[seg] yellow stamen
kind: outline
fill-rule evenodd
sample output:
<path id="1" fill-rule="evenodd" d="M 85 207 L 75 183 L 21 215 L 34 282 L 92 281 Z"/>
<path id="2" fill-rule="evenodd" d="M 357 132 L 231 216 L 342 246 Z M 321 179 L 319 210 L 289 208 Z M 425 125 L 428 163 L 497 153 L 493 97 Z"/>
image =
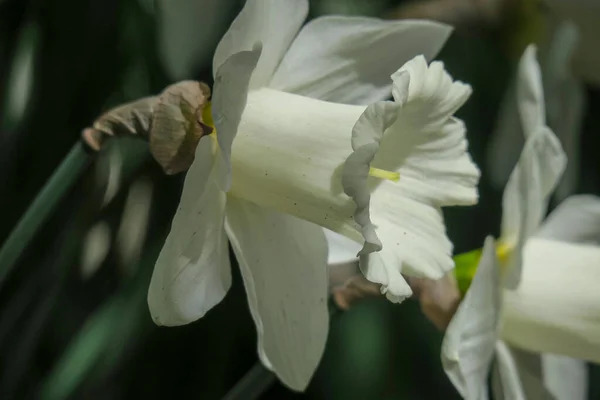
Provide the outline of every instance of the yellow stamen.
<path id="1" fill-rule="evenodd" d="M 207 125 L 213 128 L 214 129 L 215 128 L 214 123 L 214 121 L 212 115 L 212 103 L 208 102 L 206 106 L 204 108 L 202 114 L 202 122 Z"/>
<path id="2" fill-rule="evenodd" d="M 508 261 L 512 253 L 513 247 L 505 242 L 501 241 L 498 241 L 496 247 L 496 253 L 501 265 L 502 270 L 508 263 Z"/>
<path id="3" fill-rule="evenodd" d="M 477 249 L 464 253 L 458 254 L 453 257 L 455 264 L 455 269 L 454 271 L 461 293 L 465 294 L 472 281 L 476 272 L 482 253 L 482 249 Z M 504 274 L 508 265 L 509 260 L 515 245 L 499 239 L 496 243 L 496 254 L 499 261 L 499 266 L 501 274 Z"/>
<path id="4" fill-rule="evenodd" d="M 372 167 L 370 167 L 369 174 L 369 175 L 380 179 L 384 179 L 396 182 L 400 179 L 400 174 L 397 172 L 393 172 Z"/>

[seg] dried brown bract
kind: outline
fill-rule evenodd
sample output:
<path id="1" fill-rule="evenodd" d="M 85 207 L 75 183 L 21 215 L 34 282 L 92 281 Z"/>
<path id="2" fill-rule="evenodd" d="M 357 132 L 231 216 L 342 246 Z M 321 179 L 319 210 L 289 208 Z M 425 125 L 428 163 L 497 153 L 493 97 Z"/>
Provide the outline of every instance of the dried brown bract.
<path id="1" fill-rule="evenodd" d="M 211 92 L 209 87 L 203 83 L 195 81 L 182 81 L 169 86 L 158 96 L 144 98 L 115 108 L 101 115 L 94 123 L 91 128 L 86 128 L 82 133 L 82 137 L 85 143 L 97 152 L 108 137 L 124 135 L 132 135 L 148 140 L 150 145 L 150 150 L 153 156 L 167 174 L 174 174 L 187 170 L 193 161 L 196 147 L 201 137 L 211 133 L 213 129 L 203 121 L 203 113 L 209 102 Z"/>
<path id="2" fill-rule="evenodd" d="M 445 330 L 456 311 L 461 299 L 457 283 L 451 271 L 439 280 L 411 277 L 403 275 L 413 292 L 413 298 L 419 301 L 422 310 L 426 317 L 440 330 Z M 361 273 L 346 279 L 343 285 L 338 285 L 332 289 L 332 296 L 337 306 L 344 311 L 348 310 L 356 303 L 366 298 L 381 296 L 381 285 L 368 281 Z"/>
<path id="3" fill-rule="evenodd" d="M 407 281 L 411 287 L 414 296 L 419 300 L 422 311 L 429 320 L 439 329 L 444 331 L 447 327 L 455 313 L 460 303 L 461 297 L 456 280 L 452 272 L 450 272 L 440 279 L 434 280 L 423 278 L 406 277 Z"/>

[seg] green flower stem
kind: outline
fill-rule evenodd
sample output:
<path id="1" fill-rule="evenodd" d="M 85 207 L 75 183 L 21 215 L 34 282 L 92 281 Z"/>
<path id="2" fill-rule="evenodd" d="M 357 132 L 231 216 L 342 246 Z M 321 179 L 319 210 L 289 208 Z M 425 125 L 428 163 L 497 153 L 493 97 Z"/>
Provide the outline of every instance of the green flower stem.
<path id="1" fill-rule="evenodd" d="M 35 234 L 45 222 L 60 201 L 68 192 L 85 170 L 93 156 L 85 150 L 83 143 L 78 142 L 71 150 L 58 168 L 46 183 L 33 202 L 12 231 L 0 250 L 0 288 L 14 267 L 16 262 Z"/>
<path id="2" fill-rule="evenodd" d="M 223 398 L 223 400 L 239 400 L 243 399 L 250 400 L 255 400 L 261 397 L 264 392 L 276 382 L 276 378 L 274 374 L 263 366 L 261 362 L 257 362 L 227 394 Z"/>
<path id="3" fill-rule="evenodd" d="M 467 291 L 475 275 L 476 270 L 482 254 L 482 249 L 477 249 L 464 253 L 458 254 L 453 257 L 455 264 L 454 274 L 457 280 L 458 286 L 461 294 L 464 295 Z"/>
<path id="4" fill-rule="evenodd" d="M 158 255 L 160 244 L 155 242 L 148 249 L 136 267 L 136 274 L 122 285 L 121 290 L 111 297 L 93 314 L 86 321 L 80 330 L 71 341 L 55 366 L 43 383 L 40 392 L 40 398 L 44 400 L 64 400 L 72 397 L 75 392 L 90 375 L 94 369 L 105 372 L 113 369 L 122 358 L 123 351 L 132 338 L 141 335 L 144 325 L 142 321 L 146 319 L 147 308 L 146 297 L 152 268 L 146 268 L 153 264 Z"/>
<path id="5" fill-rule="evenodd" d="M 276 377 L 274 373 L 265 368 L 259 360 L 234 386 L 223 398 L 223 400 L 255 400 L 260 398 L 276 381 Z M 332 298 L 329 296 L 328 304 L 328 308 L 330 319 L 331 319 L 338 315 L 341 311 L 336 305 Z"/>

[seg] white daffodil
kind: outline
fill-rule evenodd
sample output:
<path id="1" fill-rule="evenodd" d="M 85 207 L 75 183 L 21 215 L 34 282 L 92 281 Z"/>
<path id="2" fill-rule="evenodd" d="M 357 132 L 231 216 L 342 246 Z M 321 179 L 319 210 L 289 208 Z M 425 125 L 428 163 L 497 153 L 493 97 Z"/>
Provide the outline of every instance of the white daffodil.
<path id="1" fill-rule="evenodd" d="M 497 379 L 504 399 L 545 398 L 531 395 L 541 391 L 560 400 L 586 399 L 587 370 L 568 358 L 557 358 L 563 368 L 560 374 L 555 373 L 557 359 L 543 359 L 543 378 L 516 362 L 508 345 L 534 352 L 557 354 L 598 363 L 600 359 L 600 292 L 596 289 L 600 275 L 600 197 L 582 195 L 570 197 L 552 212 L 533 237 L 529 238 L 523 251 L 523 274 L 517 290 L 503 290 L 500 278 L 500 267 L 491 238 L 487 240 L 475 277 L 470 288 L 448 328 L 444 341 L 442 358 L 447 374 L 465 399 L 487 399 L 487 376 L 495 354 L 498 371 L 492 377 Z"/>
<path id="2" fill-rule="evenodd" d="M 546 212 L 548 199 L 560 178 L 566 163 L 566 158 L 558 140 L 545 123 L 541 77 L 535 55 L 535 48 L 531 45 L 525 51 L 519 65 L 517 95 L 521 120 L 526 139 L 520 158 L 510 177 L 504 193 L 501 238 L 495 244 L 492 238 L 487 238 L 472 284 L 447 329 L 442 347 L 442 361 L 447 374 L 461 395 L 468 400 L 487 399 L 487 376 L 495 354 L 504 398 L 511 399 L 523 399 L 524 394 L 512 355 L 504 342 L 499 339 L 499 333 L 504 320 L 502 314 L 503 295 L 520 287 L 522 268 L 530 268 L 526 261 L 524 266 L 524 248 L 533 241 L 532 237 L 538 230 Z M 500 278 L 500 266 L 503 270 L 503 279 Z"/>
<path id="3" fill-rule="evenodd" d="M 545 95 L 544 103 L 540 103 L 540 108 L 545 108 L 548 126 L 556 133 L 568 157 L 569 162 L 554 195 L 555 200 L 561 201 L 573 193 L 577 186 L 579 174 L 579 151 L 581 127 L 585 105 L 584 91 L 580 79 L 574 75 L 571 68 L 573 55 L 579 42 L 579 30 L 572 22 L 562 22 L 554 27 L 540 52 L 542 58 L 540 62 L 543 77 L 542 82 Z M 498 190 L 506 185 L 511 172 L 519 157 L 524 141 L 515 85 L 511 85 L 507 92 L 499 115 L 497 124 L 488 146 L 486 158 L 490 173 L 490 183 Z"/>
<path id="4" fill-rule="evenodd" d="M 440 206 L 476 203 L 478 172 L 467 152 L 464 124 L 451 116 L 469 97 L 470 87 L 452 80 L 440 63 L 426 64 L 442 46 L 450 32 L 448 26 L 425 21 L 392 22 L 368 18 L 326 17 L 313 20 L 300 30 L 309 8 L 307 0 L 248 0 L 217 48 L 213 62 L 215 78 L 212 107 L 215 132 L 200 139 L 194 161 L 186 177 L 179 207 L 153 273 L 148 298 L 151 315 L 158 325 L 180 325 L 196 320 L 223 299 L 231 283 L 227 238 L 231 243 L 242 272 L 250 309 L 258 331 L 258 350 L 261 361 L 292 389 L 304 390 L 322 355 L 328 331 L 327 294 L 327 243 L 322 226 L 363 244 L 362 231 L 368 231 L 370 243 L 373 229 L 368 220 L 363 228 L 352 218 L 357 206 L 344 190 L 352 192 L 362 213 L 371 196 L 370 212 L 388 259 L 368 269 L 369 275 L 385 284 L 393 295 L 402 296 L 408 292 L 399 272 L 403 267 L 424 275 L 438 276 L 451 267 L 451 245 L 445 235 Z M 356 162 L 367 141 L 380 150 Z M 380 102 L 393 93 L 395 102 Z"/>
<path id="5" fill-rule="evenodd" d="M 560 354 L 583 360 L 600 363 L 600 292 L 597 287 L 600 280 L 600 198 L 587 195 L 571 196 L 552 212 L 536 236 L 527 243 L 524 253 L 524 265 L 521 283 L 516 291 L 509 291 L 504 295 L 502 338 L 513 346 L 536 352 Z"/>

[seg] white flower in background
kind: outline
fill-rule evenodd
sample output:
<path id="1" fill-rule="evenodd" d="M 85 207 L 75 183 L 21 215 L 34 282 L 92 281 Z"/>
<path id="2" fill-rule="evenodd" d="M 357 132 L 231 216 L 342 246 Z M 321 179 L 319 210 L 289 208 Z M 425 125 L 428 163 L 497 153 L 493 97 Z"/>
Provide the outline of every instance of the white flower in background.
<path id="1" fill-rule="evenodd" d="M 359 208 L 364 212 L 370 194 L 370 211 L 387 258 L 368 268 L 368 275 L 386 285 L 395 297 L 410 294 L 400 275 L 401 268 L 427 276 L 437 276 L 452 267 L 452 247 L 445 234 L 440 206 L 476 203 L 478 171 L 468 156 L 464 124 L 451 116 L 469 97 L 470 87 L 452 80 L 439 63 L 426 64 L 444 44 L 451 28 L 428 21 L 391 22 L 368 18 L 326 17 L 313 20 L 300 30 L 309 8 L 307 0 L 248 0 L 217 48 L 213 62 L 215 78 L 212 111 L 216 133 L 200 138 L 194 161 L 186 177 L 180 204 L 153 273 L 148 298 L 152 318 L 160 325 L 182 325 L 198 319 L 223 299 L 231 284 L 227 237 L 231 243 L 240 267 L 258 335 L 258 350 L 261 361 L 292 389 L 304 390 L 322 355 L 328 331 L 327 294 L 327 243 L 322 226 L 362 243 L 362 227 L 354 221 L 355 202 L 343 192 L 342 173 L 348 186 L 364 189 L 369 171 L 371 191 L 356 192 Z M 358 154 L 364 141 L 375 139 L 379 151 L 358 163 L 345 163 L 355 149 Z M 393 92 L 395 102 L 380 102 Z M 368 222 L 364 228 L 372 235 L 373 228 Z"/>
<path id="2" fill-rule="evenodd" d="M 579 195 L 570 197 L 552 212 L 538 233 L 526 245 L 524 255 L 524 265 L 521 283 L 516 291 L 510 291 L 505 294 L 502 336 L 506 342 L 517 347 L 537 352 L 561 354 L 600 364 L 600 291 L 598 287 L 600 280 L 600 198 L 589 195 Z"/>
<path id="3" fill-rule="evenodd" d="M 523 272 L 521 282 L 516 290 L 502 290 L 499 263 L 494 254 L 493 240 L 488 239 L 473 282 L 451 323 L 444 339 L 442 358 L 447 374 L 465 399 L 481 399 L 486 390 L 487 375 L 495 353 L 498 370 L 492 377 L 498 381 L 503 397 L 507 399 L 540 398 L 532 393 L 549 392 L 558 400 L 587 399 L 587 367 L 573 362 L 570 357 L 600 363 L 600 292 L 596 289 L 600 278 L 600 198 L 587 195 L 571 196 L 552 212 L 533 237 L 529 238 L 523 251 Z M 555 356 L 551 359 L 542 359 L 542 378 L 516 361 L 507 345 L 533 352 L 567 355 L 567 358 Z"/>
<path id="4" fill-rule="evenodd" d="M 554 195 L 556 200 L 561 201 L 573 193 L 577 186 L 580 170 L 579 151 L 581 127 L 585 102 L 582 84 L 579 78 L 574 76 L 571 68 L 573 55 L 579 42 L 579 31 L 572 22 L 562 22 L 552 27 L 540 50 L 543 89 L 545 96 L 536 100 L 548 119 L 547 124 L 556 133 L 568 157 L 569 162 Z M 499 190 L 506 185 L 511 172 L 519 157 L 524 141 L 523 129 L 525 125 L 520 114 L 519 103 L 521 94 L 514 87 L 520 83 L 515 81 L 507 91 L 498 117 L 496 126 L 488 146 L 486 158 L 490 173 L 490 183 Z"/>
<path id="5" fill-rule="evenodd" d="M 597 49 L 597 39 L 600 33 L 599 28 L 598 21 L 600 17 L 600 3 L 592 0 L 543 0 L 553 18 L 572 21 L 577 25 L 581 39 L 575 50 L 572 62 L 575 73 L 584 80 L 595 85 L 600 85 L 600 54 Z"/>
<path id="6" fill-rule="evenodd" d="M 535 241 L 531 237 L 537 232 L 546 212 L 548 199 L 560 178 L 566 163 L 566 158 L 558 140 L 545 124 L 540 68 L 535 57 L 535 47 L 531 46 L 525 50 L 519 65 L 517 93 L 519 108 L 526 140 L 521 156 L 511 175 L 504 193 L 501 238 L 496 244 L 492 238 L 487 238 L 474 280 L 447 329 L 442 348 L 442 361 L 447 374 L 461 395 L 468 400 L 487 399 L 487 376 L 495 354 L 504 398 L 513 399 L 525 398 L 513 358 L 507 346 L 498 338 L 502 323 L 502 295 L 520 287 L 522 269 L 535 268 L 528 264 L 523 252 Z M 503 269 L 503 279 L 500 278 L 500 265 Z"/>

